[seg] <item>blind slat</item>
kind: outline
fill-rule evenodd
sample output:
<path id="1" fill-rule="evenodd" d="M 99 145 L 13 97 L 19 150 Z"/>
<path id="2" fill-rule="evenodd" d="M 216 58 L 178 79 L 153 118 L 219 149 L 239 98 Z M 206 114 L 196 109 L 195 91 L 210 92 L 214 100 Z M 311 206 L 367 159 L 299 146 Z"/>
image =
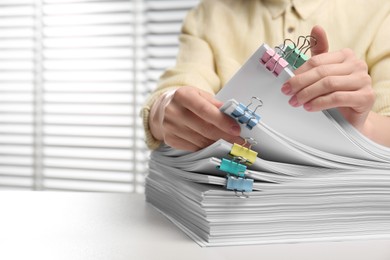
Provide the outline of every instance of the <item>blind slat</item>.
<path id="1" fill-rule="evenodd" d="M 171 0 L 167 1 L 129 0 L 3 0 L 0 4 L 0 110 L 0 189 L 29 189 L 116 192 L 143 192 L 144 175 L 147 171 L 148 152 L 145 146 L 141 120 L 139 112 L 147 94 L 152 90 L 164 69 L 174 65 L 181 22 L 189 8 L 197 4 L 198 0 Z"/>

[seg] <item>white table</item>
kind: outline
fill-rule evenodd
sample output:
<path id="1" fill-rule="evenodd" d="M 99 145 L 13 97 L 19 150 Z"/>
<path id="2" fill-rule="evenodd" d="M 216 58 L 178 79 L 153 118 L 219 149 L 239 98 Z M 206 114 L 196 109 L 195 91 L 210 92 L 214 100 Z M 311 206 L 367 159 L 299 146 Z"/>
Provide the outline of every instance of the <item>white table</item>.
<path id="1" fill-rule="evenodd" d="M 321 260 L 325 259 L 334 260 L 390 260 L 390 240 L 377 240 L 337 242 L 248 246 L 201 248 L 174 225 L 152 207 L 144 201 L 144 195 L 109 194 L 95 193 L 50 192 L 36 192 L 4 191 L 0 194 L 0 259 L 4 260 L 19 259 L 46 259 L 55 260 L 60 259 L 77 260 L 101 259 L 114 260 L 120 259 L 133 260 L 148 260 L 152 259 L 161 260 L 215 260 L 228 259 L 235 260 L 258 259 Z"/>

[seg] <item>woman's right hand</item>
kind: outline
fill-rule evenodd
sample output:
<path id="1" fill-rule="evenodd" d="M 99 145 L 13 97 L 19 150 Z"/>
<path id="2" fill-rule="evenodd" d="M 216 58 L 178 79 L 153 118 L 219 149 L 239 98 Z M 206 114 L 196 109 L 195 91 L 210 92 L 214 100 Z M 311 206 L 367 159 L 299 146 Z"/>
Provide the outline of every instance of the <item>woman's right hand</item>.
<path id="1" fill-rule="evenodd" d="M 236 121 L 223 113 L 218 109 L 224 104 L 215 99 L 213 95 L 197 88 L 185 86 L 187 87 L 181 87 L 160 97 L 154 104 L 151 110 L 149 121 L 149 125 L 153 136 L 157 139 L 176 149 L 195 151 L 208 146 L 218 140 L 223 139 L 232 143 L 243 143 L 243 139 L 239 137 L 240 133 L 240 127 Z"/>

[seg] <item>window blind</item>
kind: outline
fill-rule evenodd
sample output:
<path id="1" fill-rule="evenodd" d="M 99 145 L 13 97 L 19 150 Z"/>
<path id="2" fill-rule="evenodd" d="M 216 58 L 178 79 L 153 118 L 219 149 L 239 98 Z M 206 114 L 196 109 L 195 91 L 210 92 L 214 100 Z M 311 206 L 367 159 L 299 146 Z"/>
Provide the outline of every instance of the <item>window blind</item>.
<path id="1" fill-rule="evenodd" d="M 169 1 L 127 0 L 0 0 L 0 189 L 97 191 L 114 192 L 143 192 L 143 185 L 149 153 L 145 147 L 142 123 L 139 112 L 147 96 L 155 87 L 157 79 L 166 68 L 173 65 L 177 51 L 180 26 L 185 15 L 198 1 L 173 0 Z"/>
<path id="2" fill-rule="evenodd" d="M 33 186 L 34 162 L 33 158 L 34 130 L 33 126 L 34 118 L 34 71 L 35 57 L 34 53 L 35 43 L 35 7 L 33 1 L 22 1 L 18 0 L 14 1 L 0 1 L 0 180 L 1 186 L 5 186 L 17 188 L 28 188 Z"/>

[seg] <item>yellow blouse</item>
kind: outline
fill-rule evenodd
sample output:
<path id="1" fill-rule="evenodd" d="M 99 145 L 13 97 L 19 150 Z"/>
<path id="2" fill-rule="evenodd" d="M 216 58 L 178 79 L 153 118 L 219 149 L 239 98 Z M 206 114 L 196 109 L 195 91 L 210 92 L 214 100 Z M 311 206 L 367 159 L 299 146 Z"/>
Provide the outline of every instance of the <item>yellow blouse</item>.
<path id="1" fill-rule="evenodd" d="M 212 93 L 218 92 L 261 44 L 266 43 L 271 46 L 281 45 L 285 39 L 292 39 L 295 43 L 300 35 L 307 36 L 315 24 L 323 27 L 327 34 L 331 51 L 339 50 L 343 48 L 350 48 L 354 50 L 357 56 L 367 62 L 372 81 L 377 97 L 373 110 L 380 114 L 390 116 L 390 1 L 386 0 L 236 0 L 203 0 L 198 6 L 189 12 L 183 24 L 180 38 L 180 46 L 175 67 L 169 69 L 161 76 L 156 90 L 152 93 L 141 112 L 144 122 L 147 146 L 151 149 L 155 149 L 160 143 L 151 136 L 148 124 L 150 108 L 155 100 L 163 93 L 170 89 L 182 86 L 194 86 Z"/>

